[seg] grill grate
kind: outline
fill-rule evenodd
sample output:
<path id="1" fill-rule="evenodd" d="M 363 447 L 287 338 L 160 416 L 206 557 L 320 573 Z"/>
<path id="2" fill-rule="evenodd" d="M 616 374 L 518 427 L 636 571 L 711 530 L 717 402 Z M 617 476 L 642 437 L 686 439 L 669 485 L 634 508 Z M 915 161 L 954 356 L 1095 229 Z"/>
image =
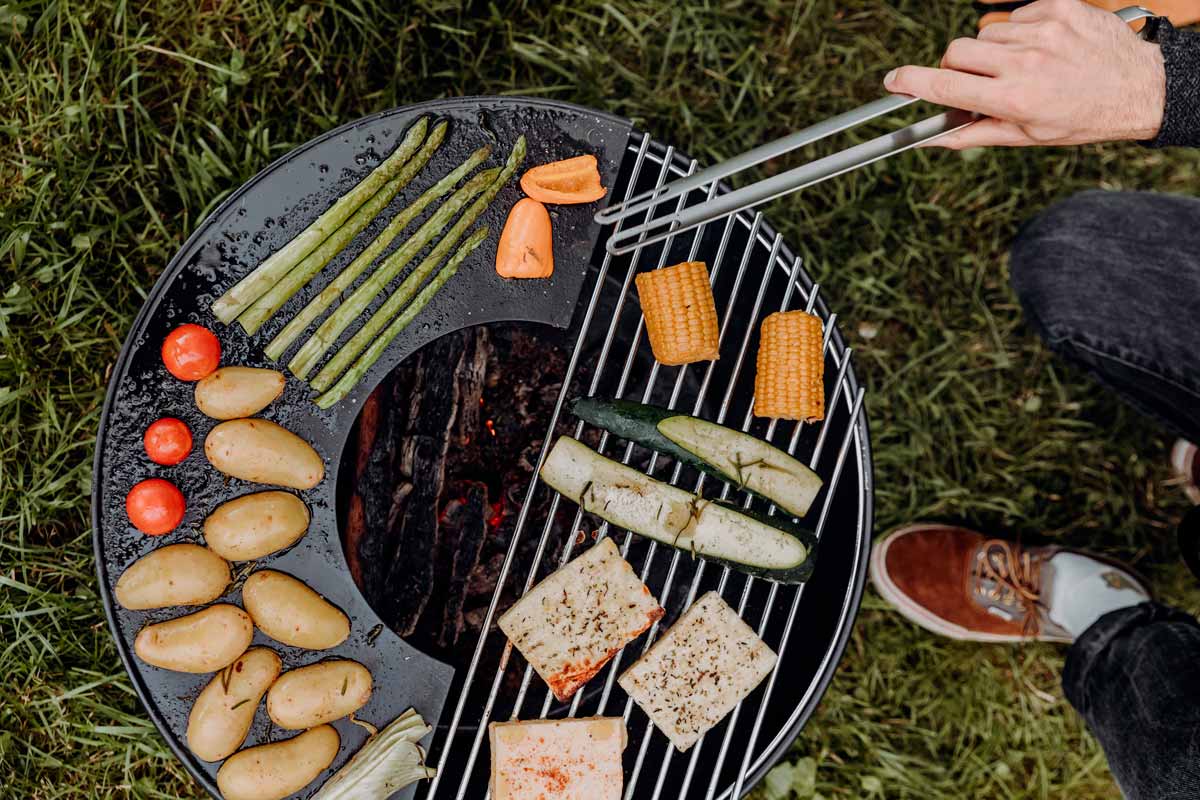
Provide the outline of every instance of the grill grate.
<path id="1" fill-rule="evenodd" d="M 705 364 L 698 381 L 689 366 L 665 368 L 653 361 L 637 399 L 656 402 L 726 422 L 731 412 L 744 406 L 741 430 L 753 430 L 753 377 L 744 367 L 764 311 L 792 309 L 798 293 L 803 307 L 824 317 L 827 372 L 837 375 L 827 386 L 827 420 L 817 426 L 770 421 L 760 435 L 793 453 L 810 453 L 809 464 L 827 484 L 813 531 L 821 538 L 837 505 L 857 529 L 837 532 L 853 539 L 850 576 L 843 575 L 836 626 L 802 695 L 773 701 L 780 670 L 796 666 L 786 658 L 806 586 L 778 586 L 722 568 L 714 585 L 730 604 L 741 580 L 736 610 L 780 655 L 775 672 L 730 715 L 685 755 L 686 764 L 675 763 L 675 751 L 626 696 L 622 713 L 629 727 L 630 744 L 626 754 L 626 799 L 671 797 L 738 798 L 775 760 L 810 714 L 839 656 L 860 595 L 872 514 L 869 446 L 862 411 L 863 395 L 850 368 L 851 352 L 835 333 L 836 316 L 819 301 L 819 288 L 802 273 L 800 260 L 786 255 L 781 235 L 770 235 L 761 214 L 741 213 L 650 247 L 639 246 L 626 258 L 603 253 L 539 459 L 544 457 L 559 425 L 566 399 L 575 393 L 624 395 L 637 378 L 638 352 L 647 353 L 642 315 L 628 294 L 635 273 L 676 260 L 706 259 L 719 305 L 723 303 L 720 333 L 723 353 L 727 351 L 726 335 L 740 337 L 736 358 Z M 516 693 L 503 691 L 513 647 L 506 641 L 497 663 L 484 664 L 487 636 L 504 636 L 492 625 L 509 580 L 514 553 L 524 534 L 535 493 L 550 490 L 534 479 L 528 487 L 476 648 L 460 685 L 450 723 L 435 735 L 433 754 L 439 773 L 422 794 L 426 798 L 487 796 L 487 769 L 480 753 L 489 720 L 531 718 L 532 669 L 525 664 Z M 630 663 L 648 649 L 668 620 L 673 620 L 715 581 L 704 561 L 691 559 L 672 548 L 665 570 L 656 545 L 623 532 L 619 548 L 662 603 L 669 615 L 631 646 Z M 695 171 L 696 164 L 646 135 L 632 137 L 617 193 L 625 198 Z M 609 714 L 625 655 L 622 650 L 606 668 L 598 698 L 594 681 L 576 694 L 568 707 L 559 706 L 545 687 L 537 716 L 568 716 Z M 561 497 L 554 493 L 521 594 L 572 556 L 576 540 L 570 536 L 556 564 L 542 564 L 556 526 Z M 708 478 L 675 464 L 668 482 L 689 483 L 699 492 Z M 679 198 L 677 209 L 711 197 L 726 188 L 713 184 Z M 588 386 L 573 387 L 578 373 L 602 334 Z M 630 340 L 618 378 L 608 375 L 609 357 Z M 659 399 L 661 372 L 677 369 L 667 398 Z M 822 469 L 822 457 L 836 439 L 837 457 L 831 468 Z M 627 443 L 619 458 L 633 464 L 638 449 Z M 841 482 L 846 463 L 853 462 L 854 487 Z M 675 581 L 690 567 L 693 572 L 685 594 Z M 719 496 L 724 500 L 739 493 L 737 488 L 724 483 Z M 568 531 L 578 531 L 584 515 L 577 510 Z M 608 455 L 609 435 L 600 434 L 598 450 Z M 645 471 L 653 473 L 659 459 L 650 453 Z M 716 387 L 721 399 L 714 409 L 708 394 Z M 631 340 L 621 338 L 629 324 L 636 318 Z M 651 786 L 647 762 L 659 765 Z M 742 291 L 757 279 L 752 301 Z M 715 759 L 700 757 L 719 742 Z M 571 431 L 578 438 L 585 429 L 581 421 Z M 822 576 L 820 551 L 815 579 Z M 609 534 L 605 523 L 597 535 Z"/>

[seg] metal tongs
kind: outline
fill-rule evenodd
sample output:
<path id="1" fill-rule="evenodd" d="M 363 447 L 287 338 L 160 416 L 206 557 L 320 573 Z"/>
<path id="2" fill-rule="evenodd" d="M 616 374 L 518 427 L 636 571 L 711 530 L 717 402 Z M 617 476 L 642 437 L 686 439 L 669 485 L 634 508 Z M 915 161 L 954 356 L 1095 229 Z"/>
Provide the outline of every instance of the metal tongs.
<path id="1" fill-rule="evenodd" d="M 681 207 L 661 216 L 653 217 L 653 211 L 659 205 L 758 164 L 916 103 L 919 98 L 899 94 L 885 97 L 753 149 L 726 161 L 605 208 L 595 215 L 596 222 L 603 224 L 620 222 L 645 212 L 648 218 L 642 224 L 614 231 L 607 243 L 607 250 L 614 255 L 625 254 L 639 247 L 661 242 L 675 235 L 870 164 L 929 142 L 982 119 L 980 114 L 951 108 L 940 114 L 730 192 L 713 196 L 706 201 L 690 207 Z M 1157 16 L 1141 6 L 1130 6 L 1115 12 L 1125 24 Z"/>

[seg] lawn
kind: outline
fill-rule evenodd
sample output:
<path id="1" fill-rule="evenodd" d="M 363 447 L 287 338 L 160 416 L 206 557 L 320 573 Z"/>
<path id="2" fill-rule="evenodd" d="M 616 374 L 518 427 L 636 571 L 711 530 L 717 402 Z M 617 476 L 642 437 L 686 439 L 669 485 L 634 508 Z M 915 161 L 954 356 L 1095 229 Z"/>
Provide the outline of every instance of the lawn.
<path id="1" fill-rule="evenodd" d="M 196 3 L 0 2 L 0 675 L 0 795 L 27 798 L 193 798 L 197 791 L 141 713 L 109 638 L 95 588 L 88 514 L 92 448 L 108 370 L 145 294 L 181 242 L 222 199 L 273 159 L 324 130 L 380 109 L 441 96 L 509 92 L 569 100 L 615 112 L 709 162 L 879 96 L 881 75 L 900 61 L 932 63 L 947 40 L 972 30 L 974 13 L 966 2 L 835 0 L 640 0 L 460 3 L 447 0 L 290 5 L 254 0 Z M 1055 360 L 1025 327 L 1007 280 L 1005 247 L 1021 222 L 1052 201 L 1089 186 L 1193 191 L 1200 180 L 1200 157 L 1126 145 L 1032 152 L 912 153 L 778 202 L 767 215 L 800 251 L 836 306 L 866 384 L 876 457 L 878 532 L 916 517 L 965 521 L 985 529 L 1096 547 L 1136 562 L 1168 600 L 1196 611 L 1200 600 L 1174 549 L 1171 531 L 1185 504 L 1165 469 L 1170 438 Z M 764 796 L 933 798 L 1117 798 L 1100 751 L 1061 695 L 1061 648 L 974 647 L 934 639 L 897 618 L 869 591 L 850 648 L 830 692 Z"/>

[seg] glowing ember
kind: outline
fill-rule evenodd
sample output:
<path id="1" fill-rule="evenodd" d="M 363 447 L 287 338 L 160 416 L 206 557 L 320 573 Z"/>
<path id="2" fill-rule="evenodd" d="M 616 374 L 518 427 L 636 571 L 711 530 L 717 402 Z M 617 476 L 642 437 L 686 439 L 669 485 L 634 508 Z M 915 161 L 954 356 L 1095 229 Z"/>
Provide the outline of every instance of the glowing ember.
<path id="1" fill-rule="evenodd" d="M 502 496 L 500 500 L 490 505 L 491 513 L 487 521 L 488 526 L 493 529 L 498 528 L 503 520 L 505 513 L 505 503 Z"/>

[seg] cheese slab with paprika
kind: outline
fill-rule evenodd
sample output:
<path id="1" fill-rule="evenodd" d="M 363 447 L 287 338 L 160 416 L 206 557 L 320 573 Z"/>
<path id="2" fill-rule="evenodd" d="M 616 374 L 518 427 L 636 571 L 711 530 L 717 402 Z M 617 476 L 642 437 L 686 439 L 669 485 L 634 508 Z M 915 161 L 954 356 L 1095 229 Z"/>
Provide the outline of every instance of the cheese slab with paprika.
<path id="1" fill-rule="evenodd" d="M 623 785 L 622 753 L 627 741 L 625 724 L 622 717 L 521 721 L 490 724 L 489 731 L 492 758 L 491 797 L 496 800 L 621 800 Z"/>

